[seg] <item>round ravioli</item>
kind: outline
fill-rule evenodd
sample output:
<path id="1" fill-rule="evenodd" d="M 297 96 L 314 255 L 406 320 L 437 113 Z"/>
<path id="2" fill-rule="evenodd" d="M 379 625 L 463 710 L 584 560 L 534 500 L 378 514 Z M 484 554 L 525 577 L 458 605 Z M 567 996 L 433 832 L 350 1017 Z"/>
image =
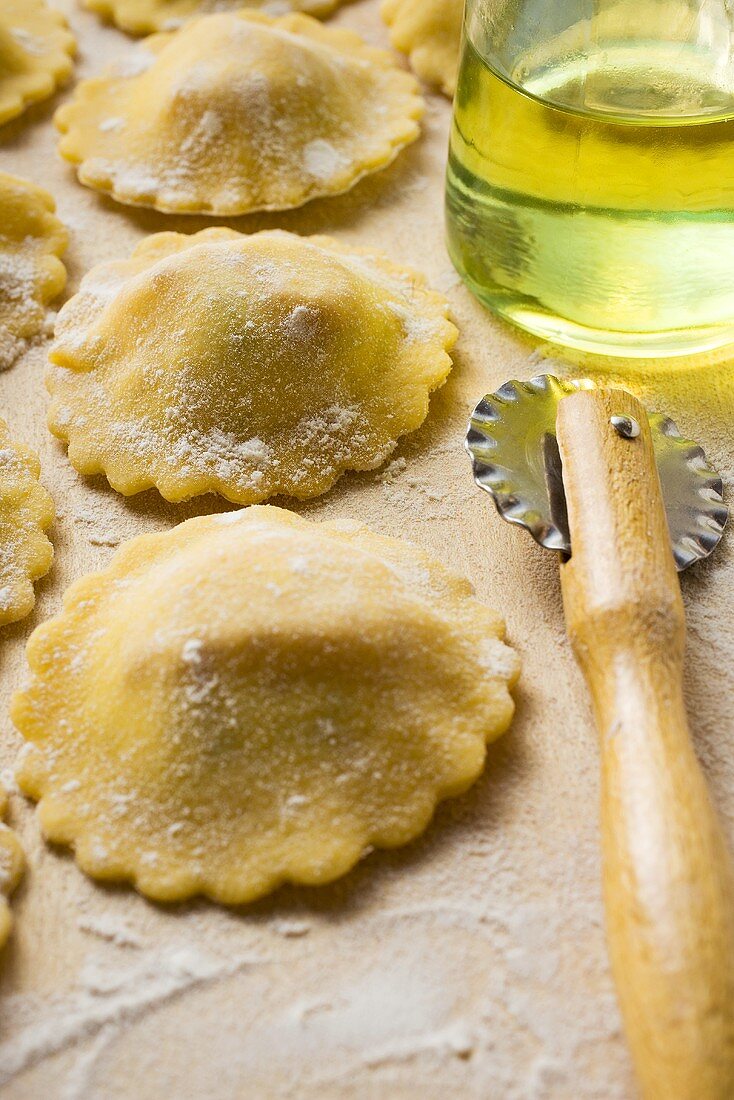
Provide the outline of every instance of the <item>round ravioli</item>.
<path id="1" fill-rule="evenodd" d="M 45 533 L 55 517 L 52 498 L 39 482 L 40 464 L 36 455 L 30 449 L 11 441 L 6 424 L 0 419 L 0 625 L 18 621 L 29 614 L 35 603 L 33 582 L 49 572 L 53 558 L 53 547 Z"/>
<path id="2" fill-rule="evenodd" d="M 427 416 L 429 393 L 444 382 L 452 364 L 447 352 L 457 333 L 446 317 L 447 300 L 426 287 L 422 278 L 374 253 L 352 249 L 326 237 L 303 238 L 278 230 L 248 235 L 219 227 L 191 235 L 164 233 L 146 238 L 127 260 L 100 265 L 86 276 L 78 293 L 60 311 L 47 381 L 52 398 L 48 422 L 53 433 L 68 443 L 70 462 L 83 475 L 104 473 L 114 489 L 129 495 L 154 486 L 167 500 L 180 501 L 212 490 L 245 505 L 282 493 L 304 498 L 324 493 L 345 470 L 375 469 L 394 448 L 398 437 L 418 427 Z"/>
<path id="3" fill-rule="evenodd" d="M 57 111 L 61 154 L 77 166 L 80 181 L 122 202 L 172 212 L 236 216 L 250 211 L 296 207 L 315 197 L 344 192 L 365 175 L 389 164 L 403 146 L 417 138 L 423 106 L 414 77 L 397 68 L 389 54 L 368 47 L 354 33 L 326 28 L 308 16 L 295 14 L 276 19 L 251 11 L 210 15 L 191 21 L 177 32 L 152 36 L 139 46 L 136 60 L 112 67 L 104 77 L 80 83 L 72 100 Z"/>
<path id="4" fill-rule="evenodd" d="M 194 16 L 215 12 L 255 9 L 267 15 L 278 16 L 292 12 L 300 12 L 316 17 L 329 16 L 343 0 L 82 0 L 85 7 L 114 22 L 119 27 L 130 34 L 142 35 L 175 29 Z"/>
<path id="5" fill-rule="evenodd" d="M 81 869 L 98 878 L 130 880 L 151 898 L 175 900 L 199 893 L 231 905 L 251 900 L 286 882 L 325 883 L 348 871 L 370 847 L 403 845 L 425 829 L 438 800 L 463 792 L 481 773 L 487 744 L 506 729 L 514 709 L 508 689 L 517 676 L 517 657 L 502 641 L 502 619 L 472 598 L 470 585 L 409 544 L 351 528 L 312 523 L 271 506 L 193 519 L 165 533 L 138 537 L 121 548 L 106 572 L 84 578 L 70 587 L 61 615 L 36 630 L 27 647 L 33 682 L 13 699 L 12 719 L 32 747 L 22 758 L 17 777 L 24 791 L 39 802 L 40 825 L 49 840 L 73 845 Z"/>
<path id="6" fill-rule="evenodd" d="M 390 29 L 390 38 L 394 47 L 408 54 L 411 66 L 421 79 L 427 83 L 436 86 L 449 97 L 453 97 L 456 87 L 459 59 L 464 0 L 382 0 L 381 12 L 384 20 Z"/>
<path id="7" fill-rule="evenodd" d="M 25 862 L 23 851 L 17 836 L 6 824 L 0 820 L 0 948 L 4 947 L 12 928 L 12 918 L 8 900 L 23 874 Z M 7 792 L 0 784 L 0 819 L 4 818 L 7 808 Z"/>
<path id="8" fill-rule="evenodd" d="M 45 328 L 47 303 L 59 294 L 66 282 L 66 271 L 60 259 L 67 245 L 66 229 L 54 214 L 55 206 L 53 199 L 46 191 L 25 180 L 0 172 L 0 370 L 7 369 L 26 348 L 29 341 Z"/>
<path id="9" fill-rule="evenodd" d="M 20 115 L 29 104 L 49 97 L 71 73 L 75 42 L 68 30 L 65 18 L 58 12 L 47 7 L 43 0 L 0 0 L 0 124 Z"/>

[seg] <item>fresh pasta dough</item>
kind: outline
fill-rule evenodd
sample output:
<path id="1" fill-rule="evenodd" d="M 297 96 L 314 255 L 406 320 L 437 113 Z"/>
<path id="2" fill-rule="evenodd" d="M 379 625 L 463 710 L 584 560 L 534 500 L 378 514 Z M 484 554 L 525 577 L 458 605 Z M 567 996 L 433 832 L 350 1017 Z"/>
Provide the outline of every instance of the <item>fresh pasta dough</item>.
<path id="1" fill-rule="evenodd" d="M 23 850 L 16 834 L 2 821 L 7 809 L 7 792 L 0 783 L 0 949 L 4 946 L 8 939 L 12 928 L 12 916 L 8 899 L 18 884 L 23 873 L 25 862 Z"/>
<path id="2" fill-rule="evenodd" d="M 176 901 L 200 892 L 228 905 L 250 901 L 284 882 L 325 883 L 345 873 L 372 847 L 404 845 L 426 827 L 438 800 L 463 792 L 482 771 L 487 743 L 507 729 L 514 708 L 508 689 L 517 678 L 517 656 L 502 642 L 502 619 L 473 598 L 471 586 L 412 545 L 358 528 L 314 523 L 270 506 L 226 514 L 192 519 L 167 532 L 135 538 L 119 549 L 107 571 L 78 580 L 66 594 L 62 614 L 35 630 L 27 649 L 33 680 L 12 703 L 12 718 L 29 744 L 17 771 L 19 784 L 39 805 L 40 826 L 48 840 L 72 845 L 80 867 L 95 878 L 129 880 L 149 897 Z"/>
<path id="3" fill-rule="evenodd" d="M 66 283 L 66 271 L 60 259 L 67 245 L 67 232 L 54 213 L 55 207 L 52 197 L 44 190 L 25 180 L 0 172 L 0 370 L 7 369 L 25 349 L 29 340 L 43 330 L 46 320 L 46 304 L 60 293 Z"/>
<path id="4" fill-rule="evenodd" d="M 390 38 L 394 47 L 408 54 L 411 66 L 421 79 L 427 83 L 436 86 L 450 98 L 454 95 L 457 79 L 464 0 L 382 0 L 381 12 L 384 20 L 390 28 Z"/>
<path id="5" fill-rule="evenodd" d="M 53 558 L 53 547 L 45 532 L 54 520 L 54 507 L 51 497 L 39 481 L 40 465 L 37 455 L 28 448 L 11 440 L 6 423 L 0 419 L 0 626 L 17 621 L 27 616 L 33 608 L 35 601 L 33 583 L 49 571 Z"/>
<path id="6" fill-rule="evenodd" d="M 110 20 L 123 30 L 133 35 L 145 35 L 158 31 L 167 31 L 177 28 L 190 18 L 211 12 L 234 11 L 244 8 L 258 10 L 265 14 L 281 15 L 287 12 L 300 12 L 316 17 L 323 17 L 332 13 L 342 0 L 83 0 L 84 6 Z"/>
<path id="7" fill-rule="evenodd" d="M 71 74 L 75 42 L 61 13 L 47 7 L 43 0 L 0 0 L 0 125 L 21 114 L 28 105 L 50 96 Z"/>
<path id="8" fill-rule="evenodd" d="M 59 314 L 47 383 L 52 397 L 48 422 L 53 433 L 68 443 L 70 461 L 81 474 L 105 474 L 114 489 L 129 495 L 154 486 L 167 500 L 180 501 L 211 490 L 245 505 L 282 493 L 304 498 L 324 493 L 345 470 L 372 470 L 384 461 L 400 436 L 417 428 L 427 416 L 429 393 L 443 383 L 452 365 L 448 352 L 456 337 L 445 298 L 427 288 L 422 277 L 373 252 L 351 248 L 326 237 L 303 238 L 280 230 L 245 235 L 220 227 L 193 234 L 159 233 L 142 241 L 129 258 L 94 268 Z"/>
<path id="9" fill-rule="evenodd" d="M 367 174 L 383 168 L 418 135 L 423 106 L 414 77 L 398 68 L 388 53 L 368 47 L 352 32 L 327 28 L 305 14 L 291 14 L 275 20 L 252 10 L 211 15 L 192 20 L 176 33 L 155 35 L 141 43 L 136 59 L 111 68 L 100 78 L 81 82 L 72 100 L 57 111 L 56 122 L 63 135 L 58 150 L 77 167 L 79 181 L 122 202 L 170 212 L 232 215 L 296 207 L 316 197 L 344 192 Z"/>

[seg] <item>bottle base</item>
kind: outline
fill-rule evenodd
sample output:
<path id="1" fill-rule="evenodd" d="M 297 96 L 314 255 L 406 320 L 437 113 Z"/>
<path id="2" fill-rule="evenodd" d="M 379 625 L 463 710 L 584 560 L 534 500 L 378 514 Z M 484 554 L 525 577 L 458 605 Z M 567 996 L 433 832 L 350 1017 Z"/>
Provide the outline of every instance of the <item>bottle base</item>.
<path id="1" fill-rule="evenodd" d="M 549 343 L 576 350 L 611 357 L 643 359 L 683 357 L 734 346 L 734 320 L 723 324 L 652 332 L 630 332 L 588 327 L 556 315 L 527 300 L 493 292 L 471 278 L 451 249 L 449 240 L 448 252 L 455 268 L 470 291 L 481 303 L 496 315 L 524 331 Z"/>

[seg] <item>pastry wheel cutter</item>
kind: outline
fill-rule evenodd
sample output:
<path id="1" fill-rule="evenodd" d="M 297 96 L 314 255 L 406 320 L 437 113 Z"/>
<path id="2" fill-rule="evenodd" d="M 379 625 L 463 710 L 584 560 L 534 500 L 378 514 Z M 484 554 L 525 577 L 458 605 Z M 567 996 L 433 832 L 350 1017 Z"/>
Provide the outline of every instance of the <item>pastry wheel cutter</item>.
<path id="1" fill-rule="evenodd" d="M 545 376 L 526 382 L 511 381 L 480 401 L 473 413 L 466 441 L 477 484 L 491 494 L 504 519 L 527 528 L 539 544 L 560 553 L 560 574 L 567 630 L 592 698 L 602 758 L 602 834 L 603 882 L 609 952 L 625 1027 L 643 1096 L 651 1100 L 730 1100 L 734 1095 L 734 875 L 727 847 L 691 743 L 683 695 L 685 618 L 677 572 L 709 554 L 720 540 L 727 517 L 720 480 L 697 445 L 681 437 L 672 421 L 659 414 L 650 413 L 627 391 Z"/>

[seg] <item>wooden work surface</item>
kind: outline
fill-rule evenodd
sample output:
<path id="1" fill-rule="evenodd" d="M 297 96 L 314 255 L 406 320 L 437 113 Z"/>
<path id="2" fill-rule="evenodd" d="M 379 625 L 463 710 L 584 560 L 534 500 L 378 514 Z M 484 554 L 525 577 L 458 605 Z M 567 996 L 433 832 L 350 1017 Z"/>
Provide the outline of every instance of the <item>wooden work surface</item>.
<path id="1" fill-rule="evenodd" d="M 513 729 L 491 749 L 485 776 L 467 796 L 441 807 L 425 837 L 402 851 L 374 853 L 346 878 L 328 889 L 287 889 L 247 909 L 231 912 L 202 901 L 170 908 L 152 905 L 127 888 L 101 888 L 83 876 L 69 856 L 42 844 L 32 808 L 15 794 L 10 815 L 27 849 L 30 868 L 15 900 L 16 930 L 3 960 L 0 993 L 0 1091 L 4 1100 L 124 1100 L 360 1097 L 487 1100 L 613 1100 L 635 1094 L 605 954 L 597 837 L 598 767 L 586 692 L 564 636 L 556 561 L 521 532 L 499 521 L 488 498 L 474 488 L 461 442 L 468 411 L 478 397 L 505 380 L 546 370 L 546 350 L 489 317 L 459 283 L 442 246 L 442 182 L 450 109 L 446 99 L 430 96 L 423 137 L 388 170 L 364 181 L 348 195 L 281 215 L 245 217 L 228 223 L 243 231 L 279 226 L 302 233 L 327 232 L 353 244 L 369 244 L 421 270 L 449 296 L 461 334 L 449 383 L 433 399 L 427 424 L 397 450 L 401 462 L 375 474 L 345 476 L 328 496 L 306 505 L 285 504 L 315 519 L 356 516 L 385 534 L 410 537 L 471 578 L 482 598 L 502 610 L 524 662 Z M 15 436 L 37 448 L 57 509 L 54 572 L 38 586 L 38 606 L 30 621 L 3 631 L 0 676 L 0 766 L 10 769 L 21 743 L 7 717 L 7 699 L 26 676 L 24 645 L 31 628 L 55 612 L 70 580 L 106 565 L 117 541 L 225 506 L 213 497 L 174 507 L 150 492 L 126 501 L 103 483 L 78 478 L 45 428 L 44 347 L 38 346 L 0 378 L 0 404 Z M 690 631 L 686 689 L 697 748 L 731 836 L 734 832 L 733 706 L 734 692 L 734 539 L 730 537 L 713 558 L 683 579 Z M 71 234 L 69 293 L 93 264 L 126 254 L 143 235 L 165 229 L 193 231 L 213 222 L 124 208 L 83 188 L 56 155 L 51 112 L 62 96 L 0 130 L 0 169 L 30 178 L 52 191 Z M 734 371 L 724 362 L 636 365 L 620 376 L 651 407 L 664 409 L 705 446 L 730 486 L 734 469 Z M 131 39 L 65 0 L 55 1 L 68 12 L 79 41 L 79 76 L 132 48 Z M 375 0 L 356 0 L 333 19 L 376 44 L 388 43 Z M 609 363 L 554 361 L 550 369 L 618 379 Z"/>

